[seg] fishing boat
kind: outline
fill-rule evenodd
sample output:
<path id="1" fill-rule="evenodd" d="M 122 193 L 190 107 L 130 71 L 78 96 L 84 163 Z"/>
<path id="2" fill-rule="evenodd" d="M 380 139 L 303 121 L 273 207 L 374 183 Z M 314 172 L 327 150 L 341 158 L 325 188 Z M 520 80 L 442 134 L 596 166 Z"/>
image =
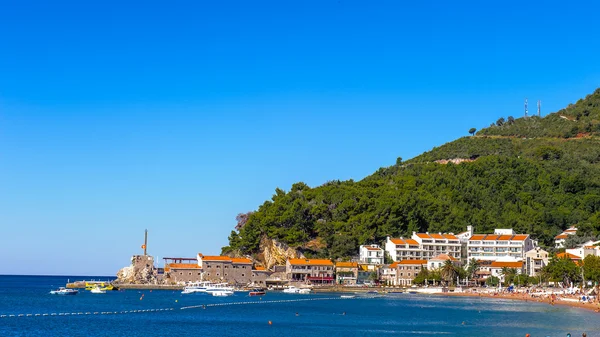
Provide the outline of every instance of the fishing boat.
<path id="1" fill-rule="evenodd" d="M 74 295 L 78 294 L 78 290 L 74 289 L 68 289 L 64 287 L 60 287 L 59 289 L 50 291 L 50 294 L 57 295 Z"/>
<path id="2" fill-rule="evenodd" d="M 117 290 L 111 283 L 106 282 L 86 282 L 85 285 L 85 289 L 91 291 L 93 288 L 98 287 L 102 290 L 108 291 Z"/>
<path id="3" fill-rule="evenodd" d="M 94 294 L 102 294 L 106 293 L 106 290 L 103 290 L 98 284 L 90 289 L 90 292 Z"/>
<path id="4" fill-rule="evenodd" d="M 261 289 L 253 289 L 249 292 L 249 296 L 261 296 L 266 294 L 265 290 Z"/>

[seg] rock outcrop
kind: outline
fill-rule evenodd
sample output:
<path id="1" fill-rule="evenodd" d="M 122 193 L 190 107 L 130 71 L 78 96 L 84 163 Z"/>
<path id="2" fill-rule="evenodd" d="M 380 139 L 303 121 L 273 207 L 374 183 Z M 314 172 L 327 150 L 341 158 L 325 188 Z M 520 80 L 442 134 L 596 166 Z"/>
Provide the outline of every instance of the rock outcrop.
<path id="1" fill-rule="evenodd" d="M 131 265 L 118 270 L 116 283 L 127 284 L 158 284 L 157 271 L 154 267 L 154 261 L 152 256 L 144 255 L 134 255 L 131 259 Z"/>
<path id="2" fill-rule="evenodd" d="M 272 266 L 277 265 L 285 265 L 288 258 L 306 258 L 301 252 L 275 240 L 270 239 L 266 237 L 262 237 L 260 244 L 260 248 L 261 254 L 259 254 L 258 259 L 267 269 L 271 269 Z"/>

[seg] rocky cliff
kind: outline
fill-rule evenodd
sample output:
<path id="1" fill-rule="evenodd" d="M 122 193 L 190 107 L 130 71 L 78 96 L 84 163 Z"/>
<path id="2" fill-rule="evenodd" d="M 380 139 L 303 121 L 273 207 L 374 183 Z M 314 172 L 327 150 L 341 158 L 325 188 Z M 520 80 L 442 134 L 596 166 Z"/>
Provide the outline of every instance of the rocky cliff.
<path id="1" fill-rule="evenodd" d="M 144 255 L 134 255 L 131 259 L 131 265 L 118 270 L 116 283 L 125 284 L 158 284 L 157 271 L 154 267 L 154 260 L 152 256 Z"/>

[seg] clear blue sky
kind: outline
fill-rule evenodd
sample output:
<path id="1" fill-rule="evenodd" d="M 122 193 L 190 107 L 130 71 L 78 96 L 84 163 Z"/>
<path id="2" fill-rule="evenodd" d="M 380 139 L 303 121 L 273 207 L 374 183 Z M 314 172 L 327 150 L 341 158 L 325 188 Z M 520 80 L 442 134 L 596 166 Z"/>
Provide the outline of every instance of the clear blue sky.
<path id="1" fill-rule="evenodd" d="M 141 2 L 33 1 L 0 1 L 0 257 L 3 274 L 66 274 L 111 275 L 129 263 L 130 255 L 141 252 L 144 228 L 150 231 L 149 252 L 156 257 L 219 253 L 235 223 L 236 213 L 254 210 L 279 187 L 287 190 L 298 180 L 315 187 L 331 179 L 361 179 L 383 166 L 393 165 L 398 155 L 406 159 L 466 134 L 469 127 L 483 128 L 502 116 L 521 116 L 525 96 L 534 112 L 536 99 L 542 99 L 544 113 L 554 111 L 592 92 L 600 83 L 598 2 L 444 1 L 237 1 Z"/>

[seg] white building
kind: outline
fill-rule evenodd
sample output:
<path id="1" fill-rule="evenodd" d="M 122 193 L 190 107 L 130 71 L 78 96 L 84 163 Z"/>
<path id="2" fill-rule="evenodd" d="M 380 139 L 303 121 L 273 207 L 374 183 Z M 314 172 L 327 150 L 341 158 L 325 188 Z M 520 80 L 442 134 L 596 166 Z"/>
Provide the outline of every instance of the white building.
<path id="1" fill-rule="evenodd" d="M 384 264 L 384 250 L 378 245 L 373 244 L 371 245 L 361 245 L 359 251 L 359 258 L 361 263 L 368 264 L 380 265 Z"/>
<path id="2" fill-rule="evenodd" d="M 386 285 L 398 285 L 397 274 L 397 270 L 398 262 L 395 262 L 390 265 L 381 267 L 379 270 L 379 278 L 382 283 Z"/>
<path id="3" fill-rule="evenodd" d="M 494 276 L 500 279 L 501 283 L 505 281 L 505 276 L 502 269 L 506 268 L 515 269 L 518 274 L 523 274 L 523 261 L 510 262 L 498 261 L 493 261 L 490 266 L 489 269 L 491 276 Z"/>
<path id="4" fill-rule="evenodd" d="M 394 261 L 411 260 L 416 260 L 421 259 L 428 260 L 441 254 L 446 254 L 456 259 L 460 259 L 461 255 L 461 245 L 458 238 L 454 234 L 430 233 L 419 233 L 413 232 L 411 239 L 399 238 L 392 238 L 388 237 L 385 245 L 385 249 Z"/>
<path id="5" fill-rule="evenodd" d="M 430 270 L 434 270 L 443 268 L 445 264 L 448 260 L 452 262 L 455 266 L 459 266 L 460 264 L 460 260 L 451 256 L 447 254 L 441 254 L 427 261 L 427 269 Z"/>
<path id="6" fill-rule="evenodd" d="M 596 246 L 600 243 L 600 241 L 588 241 L 581 246 L 577 248 L 569 249 L 565 249 L 566 253 L 577 256 L 582 259 L 589 255 L 600 256 L 600 247 Z"/>
<path id="7" fill-rule="evenodd" d="M 501 258 L 505 259 L 522 260 L 525 258 L 525 253 L 535 247 L 535 242 L 531 239 L 529 234 L 515 234 L 512 229 L 496 229 L 494 234 L 475 234 L 470 237 L 467 246 L 468 261 L 474 258 L 478 260 L 482 260 L 495 261 Z"/>
<path id="8" fill-rule="evenodd" d="M 538 275 L 541 271 L 543 267 L 547 266 L 549 262 L 549 253 L 539 247 L 537 247 L 525 253 L 525 273 L 529 276 L 533 277 Z"/>
<path id="9" fill-rule="evenodd" d="M 570 235 L 574 235 L 577 233 L 577 229 L 574 225 L 555 237 L 555 248 L 564 248 L 566 239 Z"/>

